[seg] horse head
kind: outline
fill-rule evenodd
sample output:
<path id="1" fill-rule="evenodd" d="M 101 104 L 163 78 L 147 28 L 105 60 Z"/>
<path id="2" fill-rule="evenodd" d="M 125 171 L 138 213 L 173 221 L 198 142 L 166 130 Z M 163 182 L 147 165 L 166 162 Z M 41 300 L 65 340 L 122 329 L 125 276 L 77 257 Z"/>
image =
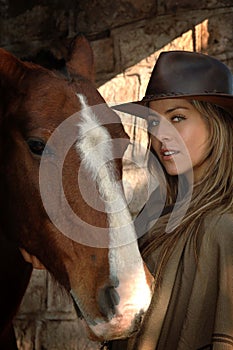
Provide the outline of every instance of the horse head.
<path id="1" fill-rule="evenodd" d="M 101 340 L 111 339 L 129 336 L 138 326 L 149 305 L 151 297 L 151 277 L 142 261 L 138 248 L 135 231 L 127 207 L 121 183 L 122 171 L 121 159 L 129 141 L 119 118 L 105 103 L 93 84 L 93 57 L 90 45 L 83 36 L 76 38 L 67 65 L 68 77 L 31 63 L 21 61 L 5 50 L 0 50 L 1 105 L 0 110 L 0 140 L 1 212 L 0 233 L 20 249 L 26 261 L 36 268 L 46 268 L 71 295 L 73 300 L 95 337 Z"/>

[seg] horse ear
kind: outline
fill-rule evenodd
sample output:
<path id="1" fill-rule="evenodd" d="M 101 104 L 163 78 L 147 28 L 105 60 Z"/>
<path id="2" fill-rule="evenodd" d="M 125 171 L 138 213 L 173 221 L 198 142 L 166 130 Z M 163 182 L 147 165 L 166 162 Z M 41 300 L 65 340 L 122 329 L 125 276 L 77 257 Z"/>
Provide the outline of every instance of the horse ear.
<path id="1" fill-rule="evenodd" d="M 25 69 L 23 63 L 13 55 L 5 50 L 0 48 L 0 101 L 1 101 L 0 105 L 0 109 L 1 115 L 7 106 L 11 105 L 11 102 L 17 94 L 18 88 L 21 81 L 25 74 Z"/>
<path id="2" fill-rule="evenodd" d="M 77 35 L 71 44 L 68 61 L 67 61 L 66 65 L 70 75 L 75 77 L 76 75 L 80 75 L 93 82 L 94 82 L 94 61 L 93 52 L 91 46 L 89 42 L 84 36 L 85 35 Z"/>
<path id="3" fill-rule="evenodd" d="M 12 85 L 17 85 L 17 83 L 24 74 L 25 70 L 22 62 L 9 52 L 1 48 L 0 49 L 0 70 L 1 86 L 7 86 L 7 84 Z"/>

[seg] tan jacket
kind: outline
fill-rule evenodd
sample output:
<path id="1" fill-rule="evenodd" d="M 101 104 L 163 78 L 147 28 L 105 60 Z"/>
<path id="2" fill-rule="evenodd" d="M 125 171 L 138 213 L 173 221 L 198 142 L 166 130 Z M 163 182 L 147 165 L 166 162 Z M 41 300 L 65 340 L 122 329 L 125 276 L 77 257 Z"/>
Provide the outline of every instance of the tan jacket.
<path id="1" fill-rule="evenodd" d="M 210 349 L 217 350 L 233 350 L 233 214 L 225 214 L 220 217 L 210 217 L 206 219 L 203 231 L 199 233 L 199 253 L 198 264 L 195 258 L 193 241 L 190 237 L 184 241 L 180 240 L 175 248 L 163 274 L 163 280 L 159 289 L 155 290 L 149 310 L 145 318 L 141 329 L 136 336 L 127 341 L 115 341 L 109 349 L 116 350 L 204 350 Z M 158 253 L 154 251 L 146 262 L 149 268 L 153 269 Z"/>

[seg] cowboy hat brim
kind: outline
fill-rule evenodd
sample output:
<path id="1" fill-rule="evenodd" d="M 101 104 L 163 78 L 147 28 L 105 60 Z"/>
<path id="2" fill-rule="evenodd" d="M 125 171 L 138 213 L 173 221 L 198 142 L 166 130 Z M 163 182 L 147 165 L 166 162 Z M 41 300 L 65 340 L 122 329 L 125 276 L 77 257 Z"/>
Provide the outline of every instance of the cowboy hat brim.
<path id="1" fill-rule="evenodd" d="M 182 94 L 178 95 L 172 95 L 167 94 L 166 96 L 146 96 L 140 101 L 136 101 L 115 105 L 111 106 L 112 109 L 142 118 L 147 119 L 149 111 L 148 104 L 151 101 L 167 99 L 172 99 L 170 98 L 179 99 L 196 100 L 200 101 L 209 102 L 218 106 L 226 110 L 233 116 L 233 95 L 224 94 L 218 93 L 217 95 L 215 94 L 183 95 Z"/>

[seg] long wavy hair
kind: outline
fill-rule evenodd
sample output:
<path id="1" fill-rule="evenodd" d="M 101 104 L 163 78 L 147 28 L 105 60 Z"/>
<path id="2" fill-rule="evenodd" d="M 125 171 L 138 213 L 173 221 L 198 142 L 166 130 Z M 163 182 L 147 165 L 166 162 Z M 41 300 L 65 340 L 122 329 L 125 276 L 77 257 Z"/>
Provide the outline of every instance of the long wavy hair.
<path id="1" fill-rule="evenodd" d="M 170 232 L 166 232 L 166 228 L 171 214 L 167 214 L 161 217 L 148 232 L 146 239 L 143 238 L 141 249 L 142 254 L 145 259 L 158 248 L 160 252 L 157 264 L 154 271 L 155 279 L 159 284 L 163 270 L 170 257 L 172 252 L 180 237 L 191 237 L 194 241 L 194 247 L 196 247 L 198 235 L 204 219 L 208 214 L 222 214 L 233 210 L 233 139 L 232 135 L 233 131 L 233 117 L 231 114 L 219 107 L 210 103 L 193 100 L 191 103 L 199 112 L 206 123 L 210 135 L 207 155 L 208 161 L 208 165 L 204 175 L 198 182 L 193 185 L 190 204 L 183 218 L 176 228 Z M 180 200 L 182 210 L 182 199 L 177 199 L 178 187 L 178 181 L 180 181 L 180 177 L 167 174 L 161 163 L 164 174 L 160 176 L 162 174 L 157 173 L 158 177 L 166 180 L 166 205 L 168 206 L 175 203 Z M 153 172 L 155 171 L 153 157 L 149 158 L 149 169 Z M 151 152 L 156 155 L 151 147 Z"/>

